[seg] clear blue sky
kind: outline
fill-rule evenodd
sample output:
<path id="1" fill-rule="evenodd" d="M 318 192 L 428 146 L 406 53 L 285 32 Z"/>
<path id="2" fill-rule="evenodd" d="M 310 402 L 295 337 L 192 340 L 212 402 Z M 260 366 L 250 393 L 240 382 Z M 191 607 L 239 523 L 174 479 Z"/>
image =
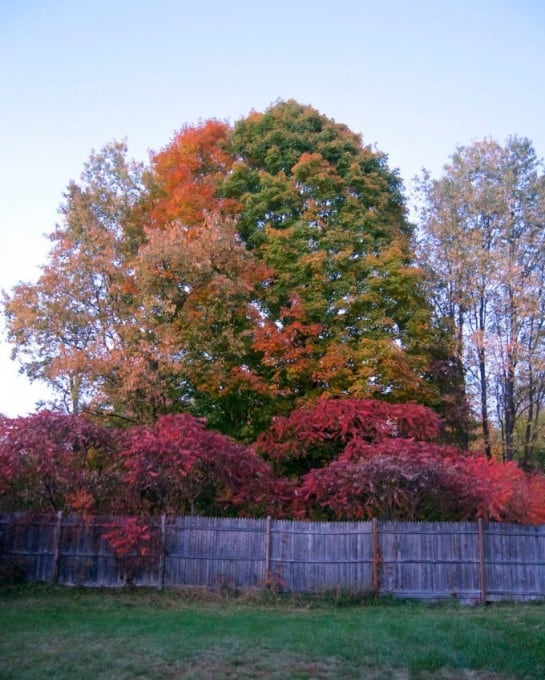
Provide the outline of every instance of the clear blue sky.
<path id="1" fill-rule="evenodd" d="M 70 2 L 66 0 L 0 0 L 0 289 L 8 290 L 20 280 L 35 280 L 50 246 L 44 235 L 52 231 L 64 190 L 70 178 L 77 179 L 89 154 L 111 140 L 127 138 L 131 157 L 146 161 L 149 151 L 162 148 L 182 125 L 210 117 L 235 121 L 253 109 L 262 110 L 277 99 L 294 98 L 347 125 L 390 156 L 390 165 L 399 169 L 406 183 L 425 166 L 436 176 L 456 147 L 490 135 L 502 143 L 511 133 L 531 138 L 539 156 L 545 155 L 545 1 L 536 0 L 341 0 L 320 3 L 315 0 L 276 0 L 267 4 L 253 0 L 102 0 Z M 0 343 L 0 412 L 12 416 L 29 412 L 45 390 L 28 384 L 9 359 L 9 346 Z"/>

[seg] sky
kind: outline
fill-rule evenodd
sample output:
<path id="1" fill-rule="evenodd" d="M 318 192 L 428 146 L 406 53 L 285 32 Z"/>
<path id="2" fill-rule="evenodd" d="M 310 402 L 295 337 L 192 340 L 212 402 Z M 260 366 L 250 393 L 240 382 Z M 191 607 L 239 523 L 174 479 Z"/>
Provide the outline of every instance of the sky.
<path id="1" fill-rule="evenodd" d="M 253 110 L 262 111 L 277 100 L 293 98 L 350 127 L 388 156 L 390 167 L 398 169 L 409 192 L 412 178 L 426 168 L 436 177 L 456 148 L 490 136 L 503 144 L 511 134 L 530 138 L 539 157 L 545 156 L 545 2 L 541 0 L 303 0 L 277 0 L 267 3 L 256 0 L 92 0 L 0 0 L 0 290 L 8 292 L 20 281 L 35 281 L 51 247 L 47 237 L 60 220 L 58 209 L 69 180 L 77 180 L 91 152 L 114 140 L 127 139 L 130 157 L 147 162 L 150 152 L 163 148 L 183 125 L 213 117 L 233 123 Z M 0 413 L 12 417 L 33 412 L 36 401 L 49 398 L 46 386 L 29 383 L 12 360 L 0 318 Z"/>

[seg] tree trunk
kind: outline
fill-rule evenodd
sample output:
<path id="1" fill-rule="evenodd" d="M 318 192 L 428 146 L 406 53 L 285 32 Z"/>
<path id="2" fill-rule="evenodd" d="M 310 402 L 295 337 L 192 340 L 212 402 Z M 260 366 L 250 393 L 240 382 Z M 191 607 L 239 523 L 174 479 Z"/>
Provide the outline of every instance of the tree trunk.
<path id="1" fill-rule="evenodd" d="M 486 360 L 484 348 L 480 347 L 478 351 L 481 399 L 481 417 L 484 445 L 485 453 L 487 458 L 490 459 L 492 455 L 490 436 L 490 429 L 488 409 L 488 395 L 486 369 Z"/>
<path id="2" fill-rule="evenodd" d="M 486 311 L 486 301 L 483 293 L 480 298 L 478 314 L 478 319 L 479 335 L 477 347 L 478 365 L 480 384 L 481 417 L 485 454 L 489 460 L 492 456 L 490 436 L 490 426 L 488 406 L 488 396 L 486 363 L 485 336 L 485 331 L 487 322 Z"/>

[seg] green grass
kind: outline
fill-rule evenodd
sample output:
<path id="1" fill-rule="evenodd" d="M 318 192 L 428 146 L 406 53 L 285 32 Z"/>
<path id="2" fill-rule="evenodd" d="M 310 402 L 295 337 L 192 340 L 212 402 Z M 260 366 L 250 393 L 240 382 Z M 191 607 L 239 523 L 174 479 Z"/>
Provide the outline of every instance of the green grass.
<path id="1" fill-rule="evenodd" d="M 545 604 L 502 604 L 472 608 L 452 604 L 432 605 L 422 603 L 325 597 L 315 599 L 243 594 L 239 596 L 178 591 L 109 591 L 29 586 L 4 590 L 0 595 L 0 676 L 1 680 L 50 679 L 100 680 L 199 678 L 206 680 L 229 678 L 319 679 L 342 678 L 446 678 L 484 679 L 545 677 Z"/>

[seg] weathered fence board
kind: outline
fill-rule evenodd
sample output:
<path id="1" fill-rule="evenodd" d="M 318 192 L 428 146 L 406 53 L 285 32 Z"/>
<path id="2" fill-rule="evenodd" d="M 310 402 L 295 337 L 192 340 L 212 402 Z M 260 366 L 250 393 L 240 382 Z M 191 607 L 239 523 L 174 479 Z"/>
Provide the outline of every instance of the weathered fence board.
<path id="1" fill-rule="evenodd" d="M 86 523 L 82 523 L 81 519 L 76 517 L 65 517 L 62 526 L 60 550 L 60 561 L 58 573 L 58 581 L 65 584 L 92 585 L 101 586 L 120 585 L 124 583 L 123 574 L 119 571 L 116 559 L 112 552 L 111 548 L 103 536 L 106 530 L 106 522 L 97 517 Z"/>
<path id="2" fill-rule="evenodd" d="M 265 520 L 192 517 L 179 517 L 167 522 L 165 542 L 165 585 L 203 585 L 211 587 L 233 586 L 237 587 L 261 586 L 265 579 Z"/>
<path id="3" fill-rule="evenodd" d="M 288 591 L 301 592 L 318 591 L 338 588 L 342 589 L 363 591 L 372 589 L 372 567 L 373 561 L 371 540 L 371 522 L 346 522 L 340 523 L 302 522 L 281 520 L 272 522 L 271 533 L 271 579 Z"/>
<path id="4" fill-rule="evenodd" d="M 26 576 L 29 581 L 52 581 L 55 548 L 54 544 L 56 517 L 43 518 L 38 522 L 31 523 L 26 521 L 22 514 L 8 516 L 0 516 L 0 559 L 3 555 L 16 556 L 24 562 L 26 569 Z"/>
<path id="5" fill-rule="evenodd" d="M 20 514 L 0 515 L 0 563 L 15 559 L 23 560 L 28 580 L 99 586 L 121 586 L 129 580 L 135 584 L 155 587 L 189 585 L 199 585 L 213 588 L 274 586 L 291 592 L 314 592 L 335 589 L 429 599 L 457 598 L 464 601 L 523 600 L 545 598 L 545 526 L 536 527 L 476 522 L 457 523 L 357 522 L 303 522 L 283 520 L 239 519 L 197 517 L 154 518 L 150 525 L 153 548 L 144 566 L 140 565 L 129 574 L 126 561 L 117 560 L 105 535 L 117 518 L 99 517 L 88 520 L 73 516 L 32 517 Z"/>
<path id="6" fill-rule="evenodd" d="M 545 597 L 545 526 L 524 526 L 497 524 L 489 524 L 486 529 L 485 554 L 487 589 L 487 599 L 491 601 L 509 598 L 520 600 L 541 598 Z"/>
<path id="7" fill-rule="evenodd" d="M 417 523 L 381 522 L 379 533 L 382 561 L 380 590 L 391 594 L 424 599 L 431 599 L 455 597 L 465 600 L 479 599 L 481 594 L 479 572 L 478 537 L 477 526 L 473 523 Z"/>

